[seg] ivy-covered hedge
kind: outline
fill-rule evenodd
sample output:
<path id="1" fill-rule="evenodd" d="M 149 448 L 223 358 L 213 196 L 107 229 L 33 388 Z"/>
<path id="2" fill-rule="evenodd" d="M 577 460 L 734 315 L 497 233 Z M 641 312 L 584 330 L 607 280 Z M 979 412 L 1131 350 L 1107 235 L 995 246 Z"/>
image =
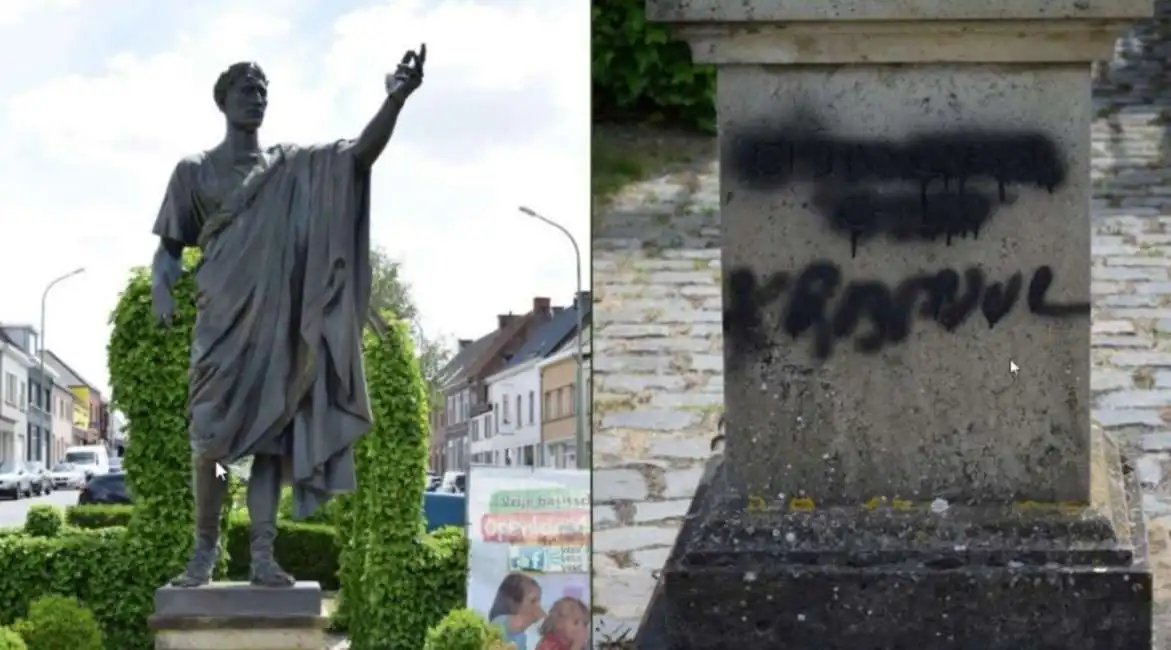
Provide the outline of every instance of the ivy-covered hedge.
<path id="1" fill-rule="evenodd" d="M 345 503 L 340 526 L 351 537 L 342 555 L 342 614 L 351 637 L 352 650 L 375 650 L 423 647 L 428 630 L 452 610 L 465 605 L 466 549 L 462 531 L 425 535 L 422 508 L 423 476 L 426 470 L 428 398 L 406 324 L 388 315 L 392 321 L 367 333 L 364 342 L 367 375 L 374 417 L 374 427 L 358 446 L 359 490 Z"/>
<path id="2" fill-rule="evenodd" d="M 693 65 L 689 45 L 671 37 L 665 26 L 647 22 L 645 0 L 594 0 L 592 7 L 592 59 L 593 115 L 595 121 L 619 120 L 664 121 L 675 122 L 714 133 L 714 100 L 715 78 L 713 67 Z"/>

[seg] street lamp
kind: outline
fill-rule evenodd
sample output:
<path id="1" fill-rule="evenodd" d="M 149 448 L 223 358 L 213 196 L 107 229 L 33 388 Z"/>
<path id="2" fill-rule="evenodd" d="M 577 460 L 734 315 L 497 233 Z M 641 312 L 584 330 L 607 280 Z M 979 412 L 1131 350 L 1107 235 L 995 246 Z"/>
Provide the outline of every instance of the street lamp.
<path id="1" fill-rule="evenodd" d="M 519 206 L 519 211 L 557 229 L 568 238 L 574 248 L 576 267 L 576 314 L 577 320 L 576 343 L 576 358 L 577 362 L 576 375 L 577 387 L 575 391 L 576 413 L 576 433 L 575 437 L 576 453 L 576 464 L 579 469 L 590 469 L 590 462 L 586 450 L 586 433 L 584 388 L 583 319 L 584 309 L 582 287 L 582 269 L 580 249 L 576 240 L 566 228 L 525 206 Z"/>
<path id="2" fill-rule="evenodd" d="M 85 267 L 80 267 L 51 281 L 42 292 L 39 339 L 39 363 L 40 385 L 43 399 L 45 388 L 45 339 L 46 305 L 48 295 L 51 289 L 59 283 L 84 272 Z M 45 441 L 45 461 L 47 467 L 51 461 L 51 453 L 52 437 L 51 433 Z M 51 384 L 48 390 L 47 402 L 42 405 L 51 415 L 52 387 Z"/>

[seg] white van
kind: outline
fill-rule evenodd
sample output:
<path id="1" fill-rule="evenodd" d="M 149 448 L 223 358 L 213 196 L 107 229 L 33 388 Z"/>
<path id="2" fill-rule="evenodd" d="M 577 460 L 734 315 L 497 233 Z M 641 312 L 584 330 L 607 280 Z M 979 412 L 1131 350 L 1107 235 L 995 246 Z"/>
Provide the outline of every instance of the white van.
<path id="1" fill-rule="evenodd" d="M 87 480 L 97 475 L 104 475 L 110 473 L 110 461 L 107 448 L 101 445 L 92 445 L 90 446 L 79 446 L 67 448 L 64 456 L 60 461 L 72 464 L 75 468 L 84 472 Z"/>

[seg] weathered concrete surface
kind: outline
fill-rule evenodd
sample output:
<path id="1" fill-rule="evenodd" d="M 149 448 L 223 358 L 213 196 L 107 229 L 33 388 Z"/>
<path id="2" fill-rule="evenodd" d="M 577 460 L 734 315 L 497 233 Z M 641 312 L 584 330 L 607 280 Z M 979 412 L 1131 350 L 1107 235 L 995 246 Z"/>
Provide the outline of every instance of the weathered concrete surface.
<path id="1" fill-rule="evenodd" d="M 727 381 L 728 470 L 732 482 L 751 495 L 810 499 L 819 507 L 863 504 L 874 498 L 976 502 L 1084 502 L 1088 501 L 1089 299 L 1089 152 L 1090 80 L 1084 67 L 1010 68 L 976 66 L 801 68 L 738 66 L 720 71 L 718 110 L 723 141 L 723 263 L 732 282 L 754 283 L 730 297 Z M 1049 273 L 1048 303 L 1083 307 L 1062 317 L 1042 315 L 1030 296 L 1042 270 Z M 924 319 L 919 308 L 948 294 L 938 273 L 952 273 L 951 306 Z M 1025 379 L 1015 384 L 1009 373 L 1010 358 L 1025 369 Z M 767 290 L 779 277 L 787 280 L 783 292 Z M 923 186 L 924 172 L 937 179 Z"/>
<path id="2" fill-rule="evenodd" d="M 630 469 L 645 479 L 612 485 L 596 511 L 597 529 L 612 531 L 605 549 L 595 554 L 595 600 L 607 631 L 636 625 L 676 531 L 690 486 L 698 479 L 714 428 L 714 407 L 683 406 L 699 395 L 717 405 L 722 399 L 722 349 L 718 299 L 699 303 L 710 312 L 702 336 L 690 336 L 681 326 L 663 327 L 656 316 L 678 310 L 702 319 L 686 296 L 718 296 L 718 196 L 714 164 L 630 187 L 612 211 L 595 224 L 594 285 L 598 298 L 595 343 L 597 347 L 595 434 L 598 490 Z M 1171 261 L 1171 219 L 1171 158 L 1166 125 L 1171 124 L 1171 0 L 1156 0 L 1157 19 L 1142 22 L 1118 42 L 1115 62 L 1101 67 L 1094 87 L 1093 158 L 1094 191 L 1093 214 L 1093 415 L 1095 420 L 1143 449 L 1138 468 L 1144 482 L 1151 560 L 1155 572 L 1157 635 L 1171 629 Z M 700 260 L 710 266 L 708 281 L 694 268 L 667 277 L 634 265 Z M 664 215 L 678 212 L 695 219 L 678 234 L 665 227 Z M 668 476 L 672 477 L 671 498 L 664 495 Z M 1163 639 L 1158 647 L 1171 648 L 1171 640 Z"/>

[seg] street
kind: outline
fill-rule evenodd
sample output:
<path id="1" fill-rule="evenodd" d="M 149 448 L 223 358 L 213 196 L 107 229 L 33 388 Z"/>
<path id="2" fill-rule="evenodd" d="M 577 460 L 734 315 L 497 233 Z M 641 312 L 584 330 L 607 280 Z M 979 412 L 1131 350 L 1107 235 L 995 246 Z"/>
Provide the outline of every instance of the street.
<path id="1" fill-rule="evenodd" d="M 23 498 L 19 500 L 5 499 L 0 499 L 0 529 L 24 526 L 27 510 L 33 505 L 40 504 L 49 504 L 57 507 L 64 511 L 66 506 L 76 505 L 78 497 L 78 490 L 58 490 L 47 496 L 35 496 L 31 498 Z"/>

